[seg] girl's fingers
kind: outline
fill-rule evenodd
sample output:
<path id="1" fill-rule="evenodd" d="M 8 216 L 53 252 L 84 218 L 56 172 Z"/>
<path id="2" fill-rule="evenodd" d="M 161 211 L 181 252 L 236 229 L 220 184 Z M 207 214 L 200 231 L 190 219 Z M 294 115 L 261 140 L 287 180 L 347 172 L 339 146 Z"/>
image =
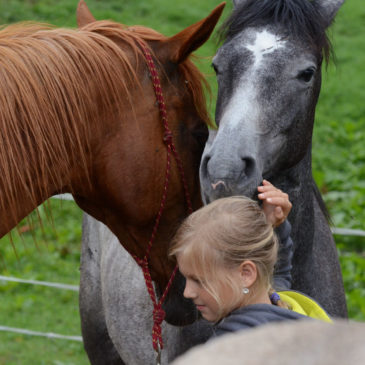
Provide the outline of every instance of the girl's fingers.
<path id="1" fill-rule="evenodd" d="M 268 198 L 264 200 L 264 204 L 266 204 L 266 206 L 270 206 L 274 207 L 274 213 L 276 217 L 276 211 L 279 216 L 279 218 L 283 218 L 284 219 L 288 216 L 290 211 L 291 211 L 292 205 L 288 199 L 281 197 L 271 197 L 273 198 Z"/>
<path id="2" fill-rule="evenodd" d="M 264 200 L 268 203 L 268 204 L 277 206 L 281 208 L 284 208 L 291 207 L 291 203 L 285 198 L 281 197 L 270 197 Z"/>
<path id="3" fill-rule="evenodd" d="M 268 181 L 264 180 L 261 186 L 260 185 L 257 189 L 259 193 L 258 198 L 263 201 L 263 208 L 269 220 L 276 227 L 283 223 L 290 211 L 292 207 L 288 194 L 285 193 L 278 189 L 274 186 Z"/>
<path id="4" fill-rule="evenodd" d="M 287 194 L 280 191 L 265 191 L 267 192 L 262 192 L 258 194 L 258 198 L 260 199 L 264 199 L 271 198 L 280 197 L 288 201 L 289 201 L 289 198 Z"/>
<path id="5" fill-rule="evenodd" d="M 275 217 L 278 219 L 285 219 L 285 215 L 282 209 L 280 208 L 282 207 L 276 207 L 275 210 Z"/>
<path id="6" fill-rule="evenodd" d="M 283 192 L 279 189 L 278 189 L 274 186 L 270 184 L 268 185 L 262 185 L 257 187 L 258 191 L 262 192 L 271 191 Z"/>
<path id="7" fill-rule="evenodd" d="M 285 213 L 284 212 L 280 207 L 276 207 L 274 211 L 275 221 L 273 221 L 273 225 L 274 227 L 278 227 L 280 225 L 285 221 L 286 217 Z"/>

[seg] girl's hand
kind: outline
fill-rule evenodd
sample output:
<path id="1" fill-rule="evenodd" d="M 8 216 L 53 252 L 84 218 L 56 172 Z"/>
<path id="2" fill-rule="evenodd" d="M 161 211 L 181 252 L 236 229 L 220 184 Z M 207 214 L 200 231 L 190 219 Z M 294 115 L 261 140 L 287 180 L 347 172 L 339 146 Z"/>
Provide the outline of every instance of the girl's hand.
<path id="1" fill-rule="evenodd" d="M 259 192 L 258 197 L 263 202 L 262 207 L 266 216 L 267 220 L 274 226 L 272 227 L 277 227 L 282 224 L 287 217 L 292 207 L 292 205 L 287 194 L 278 189 L 265 179 L 263 185 L 258 187 Z"/>

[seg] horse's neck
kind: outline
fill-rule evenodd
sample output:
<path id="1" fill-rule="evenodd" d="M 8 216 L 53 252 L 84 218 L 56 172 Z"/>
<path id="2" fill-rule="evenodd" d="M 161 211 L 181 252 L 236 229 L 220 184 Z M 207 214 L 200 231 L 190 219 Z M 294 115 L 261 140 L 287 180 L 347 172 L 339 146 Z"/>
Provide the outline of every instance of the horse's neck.
<path id="1" fill-rule="evenodd" d="M 53 157 L 46 160 L 35 159 L 37 166 L 31 165 L 35 175 L 23 177 L 9 184 L 3 174 L 1 178 L 0 185 L 0 196 L 1 200 L 0 209 L 0 238 L 7 233 L 38 206 L 50 197 L 55 194 L 63 192 L 71 192 L 72 181 L 81 181 L 83 172 L 76 166 L 68 166 L 64 163 L 65 157 L 53 155 Z M 24 169 L 19 169 L 19 176 Z M 83 182 L 86 186 L 87 181 Z"/>
<path id="2" fill-rule="evenodd" d="M 311 152 L 311 147 L 310 145 L 305 156 L 298 164 L 282 173 L 278 176 L 271 180 L 275 186 L 277 186 L 288 194 L 293 206 L 289 219 L 292 225 L 292 235 L 294 242 L 301 242 L 304 236 L 307 238 L 313 234 L 314 207 L 313 203 L 316 198 L 314 193 L 315 183 L 312 175 Z"/>

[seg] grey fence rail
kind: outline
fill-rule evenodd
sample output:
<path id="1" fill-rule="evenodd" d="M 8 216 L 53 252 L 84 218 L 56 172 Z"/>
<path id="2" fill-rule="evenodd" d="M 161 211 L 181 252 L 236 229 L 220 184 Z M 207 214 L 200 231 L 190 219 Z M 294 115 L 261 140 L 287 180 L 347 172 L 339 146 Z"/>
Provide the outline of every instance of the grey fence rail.
<path id="1" fill-rule="evenodd" d="M 17 328 L 5 326 L 0 325 L 0 332 L 9 332 L 21 334 L 31 336 L 45 337 L 51 339 L 58 339 L 82 342 L 82 337 L 77 335 L 64 335 L 51 332 L 40 332 L 34 331 L 27 329 Z M 65 290 L 69 290 L 78 292 L 79 288 L 78 286 L 60 283 L 31 280 L 5 276 L 0 275 L 0 282 L 15 282 L 23 284 L 36 285 L 50 287 L 57 289 Z"/>
<path id="2" fill-rule="evenodd" d="M 82 336 L 66 335 L 58 334 L 51 332 L 46 333 L 34 331 L 27 329 L 16 328 L 4 326 L 0 325 L 0 332 L 10 332 L 32 336 L 39 336 L 54 339 L 70 340 L 73 341 L 82 342 Z M 79 287 L 74 285 L 59 283 L 31 280 L 19 278 L 4 276 L 0 275 L 0 282 L 15 282 L 23 284 L 36 285 L 51 287 L 57 289 L 66 290 L 79 291 Z M 365 237 L 365 231 L 360 229 L 356 229 L 340 228 L 333 227 L 331 228 L 333 235 Z M 66 200 L 73 200 L 72 195 L 70 194 L 62 194 L 54 197 L 54 198 Z"/>

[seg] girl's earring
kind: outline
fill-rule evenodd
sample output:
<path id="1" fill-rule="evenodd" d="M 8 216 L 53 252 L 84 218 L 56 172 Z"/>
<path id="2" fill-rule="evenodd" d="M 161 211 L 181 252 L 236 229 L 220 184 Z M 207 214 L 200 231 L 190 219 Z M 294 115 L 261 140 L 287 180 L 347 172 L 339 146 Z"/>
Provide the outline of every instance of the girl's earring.
<path id="1" fill-rule="evenodd" d="M 244 294 L 248 294 L 249 293 L 249 289 L 245 287 L 242 289 L 242 293 Z"/>

